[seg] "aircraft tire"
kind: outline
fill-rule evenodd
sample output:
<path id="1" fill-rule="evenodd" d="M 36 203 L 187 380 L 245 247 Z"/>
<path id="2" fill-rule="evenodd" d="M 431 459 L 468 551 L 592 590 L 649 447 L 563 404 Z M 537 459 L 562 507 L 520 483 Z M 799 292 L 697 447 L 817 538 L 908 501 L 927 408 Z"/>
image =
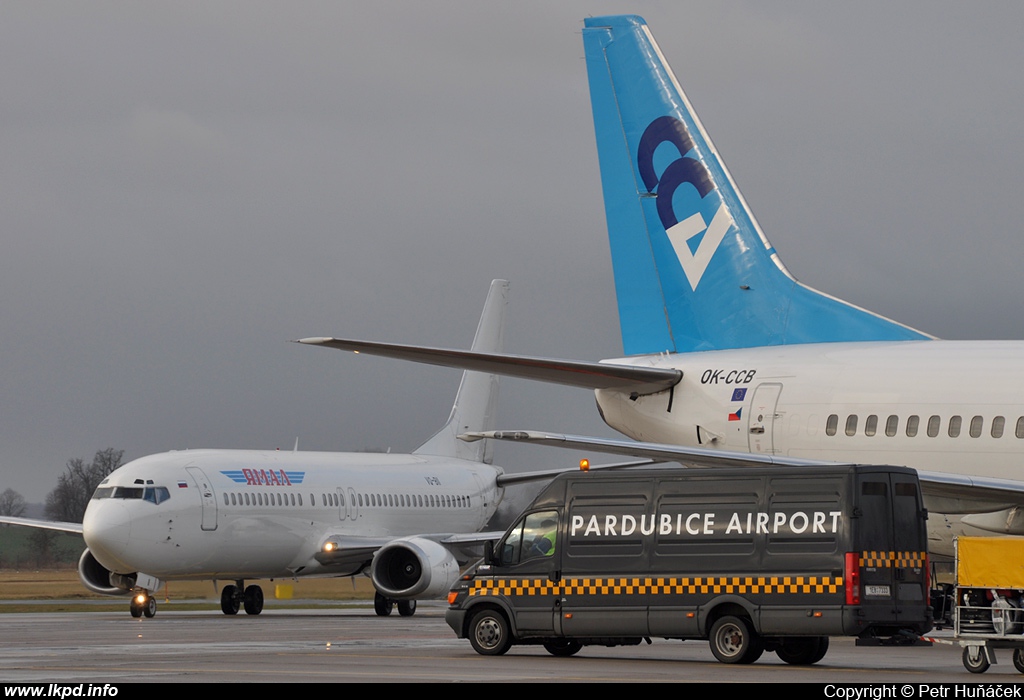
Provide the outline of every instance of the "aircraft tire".
<path id="1" fill-rule="evenodd" d="M 393 601 L 387 598 L 377 591 L 374 597 L 374 609 L 377 616 L 385 617 L 391 614 L 393 607 Z"/>
<path id="2" fill-rule="evenodd" d="M 257 585 L 251 585 L 246 587 L 243 596 L 243 604 L 245 612 L 249 615 L 258 615 L 262 612 L 264 601 L 264 596 L 261 587 Z"/>
<path id="3" fill-rule="evenodd" d="M 145 603 L 141 606 L 143 615 L 147 618 L 153 618 L 156 614 L 157 610 L 157 606 L 155 598 L 149 594 L 146 599 Z"/>
<path id="4" fill-rule="evenodd" d="M 403 617 L 409 617 L 415 614 L 417 605 L 416 600 L 399 600 L 397 604 L 399 615 Z"/>
<path id="5" fill-rule="evenodd" d="M 143 614 L 142 606 L 137 603 L 134 596 L 133 596 L 129 607 L 131 616 L 134 618 L 141 618 Z"/>
<path id="6" fill-rule="evenodd" d="M 226 615 L 236 615 L 240 609 L 240 605 L 237 586 L 231 585 L 226 585 L 222 591 L 220 603 L 222 612 Z"/>

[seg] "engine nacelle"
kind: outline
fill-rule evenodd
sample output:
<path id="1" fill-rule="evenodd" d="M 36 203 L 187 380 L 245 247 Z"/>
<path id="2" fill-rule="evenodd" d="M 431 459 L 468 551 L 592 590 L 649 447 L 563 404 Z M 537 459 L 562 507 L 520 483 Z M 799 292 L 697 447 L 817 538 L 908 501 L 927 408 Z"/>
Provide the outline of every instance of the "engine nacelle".
<path id="1" fill-rule="evenodd" d="M 78 572 L 82 583 L 90 591 L 104 595 L 127 595 L 131 593 L 135 585 L 135 576 L 116 575 L 112 577 L 112 573 L 96 560 L 88 548 L 81 555 L 78 565 Z"/>
<path id="2" fill-rule="evenodd" d="M 388 598 L 397 599 L 408 599 L 420 597 L 440 597 L 446 594 L 459 576 L 459 567 L 453 555 L 442 544 L 422 538 L 397 539 L 380 548 L 374 556 L 371 566 L 371 578 L 376 589 Z"/>

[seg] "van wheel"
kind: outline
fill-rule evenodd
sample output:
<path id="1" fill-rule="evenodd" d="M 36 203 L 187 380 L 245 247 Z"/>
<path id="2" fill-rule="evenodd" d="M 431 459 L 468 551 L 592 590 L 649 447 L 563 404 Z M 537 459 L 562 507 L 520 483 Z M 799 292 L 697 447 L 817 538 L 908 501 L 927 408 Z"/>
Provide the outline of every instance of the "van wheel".
<path id="1" fill-rule="evenodd" d="M 568 639 L 555 639 L 548 640 L 543 643 L 544 648 L 552 655 L 560 657 L 568 657 L 573 655 L 582 649 L 582 644 L 576 640 Z"/>
<path id="2" fill-rule="evenodd" d="M 501 655 L 507 652 L 512 643 L 509 625 L 505 617 L 500 611 L 486 609 L 475 613 L 471 619 L 469 629 L 469 639 L 473 649 L 482 655 Z"/>
<path id="3" fill-rule="evenodd" d="M 779 658 L 786 663 L 794 665 L 811 665 L 822 659 L 827 651 L 829 643 L 828 637 L 794 637 L 782 639 L 781 645 L 776 651 Z"/>
<path id="4" fill-rule="evenodd" d="M 1013 654 L 1013 663 L 1015 667 L 1020 673 L 1024 674 L 1024 648 L 1015 648 Z"/>
<path id="5" fill-rule="evenodd" d="M 752 630 L 750 624 L 744 619 L 732 616 L 726 616 L 717 620 L 712 626 L 709 638 L 710 649 L 720 662 L 731 664 L 747 664 L 752 663 L 760 657 L 765 649 L 763 643 Z"/>
<path id="6" fill-rule="evenodd" d="M 990 668 L 990 663 L 987 658 L 983 647 L 979 646 L 972 647 L 968 646 L 964 647 L 962 659 L 965 667 L 969 672 L 977 674 L 985 673 Z M 1016 653 L 1014 657 L 1016 663 Z"/>

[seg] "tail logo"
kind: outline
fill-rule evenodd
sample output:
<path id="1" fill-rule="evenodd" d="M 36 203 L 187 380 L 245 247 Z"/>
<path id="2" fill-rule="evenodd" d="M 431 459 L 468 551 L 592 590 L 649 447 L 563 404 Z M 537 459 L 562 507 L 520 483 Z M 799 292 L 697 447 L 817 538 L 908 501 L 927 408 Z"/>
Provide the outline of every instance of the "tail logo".
<path id="1" fill-rule="evenodd" d="M 673 195 L 682 184 L 691 184 L 703 200 L 717 188 L 705 164 L 696 158 L 686 157 L 696 146 L 682 121 L 669 116 L 662 116 L 649 123 L 640 140 L 637 157 L 638 170 L 648 192 L 656 195 L 658 215 L 690 286 L 695 291 L 711 259 L 733 224 L 733 220 L 724 203 L 720 202 L 709 226 L 701 213 L 697 211 L 680 221 L 673 204 Z M 677 149 L 679 157 L 668 165 L 659 177 L 654 162 L 655 151 L 664 143 L 669 143 Z M 695 248 L 691 249 L 690 241 L 704 233 Z"/>

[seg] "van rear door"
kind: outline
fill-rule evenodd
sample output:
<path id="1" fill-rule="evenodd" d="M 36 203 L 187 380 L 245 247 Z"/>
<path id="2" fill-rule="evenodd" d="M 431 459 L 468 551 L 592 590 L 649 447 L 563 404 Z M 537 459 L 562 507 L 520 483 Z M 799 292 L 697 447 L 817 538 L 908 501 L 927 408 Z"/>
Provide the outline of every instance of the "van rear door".
<path id="1" fill-rule="evenodd" d="M 917 479 L 908 472 L 859 472 L 857 489 L 859 517 L 854 519 L 854 546 L 859 554 L 861 585 L 861 605 L 870 618 L 880 621 L 922 621 L 927 603 L 926 537 L 922 503 Z"/>

